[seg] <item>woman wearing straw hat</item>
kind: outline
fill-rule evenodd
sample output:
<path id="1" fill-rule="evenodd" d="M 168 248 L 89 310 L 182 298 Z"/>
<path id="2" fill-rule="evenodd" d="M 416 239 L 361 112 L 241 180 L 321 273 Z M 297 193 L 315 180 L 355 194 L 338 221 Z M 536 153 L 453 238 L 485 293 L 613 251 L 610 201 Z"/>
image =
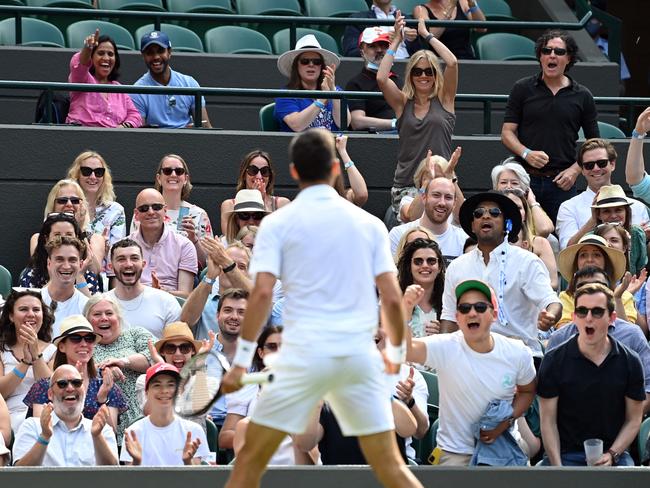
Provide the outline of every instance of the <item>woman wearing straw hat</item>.
<path id="1" fill-rule="evenodd" d="M 313 34 L 308 34 L 297 41 L 295 49 L 284 53 L 278 58 L 277 65 L 280 72 L 289 79 L 286 89 L 299 90 L 341 91 L 341 88 L 335 84 L 335 72 L 340 62 L 339 57 L 332 52 L 322 48 Z M 340 100 L 331 99 L 287 98 L 277 98 L 275 102 L 274 116 L 280 125 L 281 130 L 287 132 L 300 132 L 310 128 L 315 128 L 319 127 L 335 131 L 341 129 L 341 105 Z M 350 121 L 350 114 L 348 109 L 347 120 Z"/>
<path id="2" fill-rule="evenodd" d="M 224 234 L 227 244 L 234 242 L 237 234 L 241 228 L 247 225 L 252 225 L 259 226 L 260 222 L 269 212 L 266 208 L 260 192 L 257 190 L 244 189 L 237 192 L 233 208 L 228 217 L 226 230 Z"/>

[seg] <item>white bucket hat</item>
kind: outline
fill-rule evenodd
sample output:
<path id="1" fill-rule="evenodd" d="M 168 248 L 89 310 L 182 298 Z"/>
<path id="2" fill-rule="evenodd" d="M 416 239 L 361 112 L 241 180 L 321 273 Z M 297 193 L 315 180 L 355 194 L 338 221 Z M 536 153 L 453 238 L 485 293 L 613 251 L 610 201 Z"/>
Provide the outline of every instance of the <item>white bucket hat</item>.
<path id="1" fill-rule="evenodd" d="M 334 53 L 328 50 L 322 48 L 316 37 L 312 34 L 308 34 L 299 39 L 296 43 L 295 49 L 285 52 L 278 59 L 277 64 L 279 72 L 289 78 L 291 73 L 291 68 L 296 57 L 305 52 L 318 52 L 324 59 L 325 64 L 328 65 L 334 64 L 337 68 L 340 63 L 340 58 Z"/>

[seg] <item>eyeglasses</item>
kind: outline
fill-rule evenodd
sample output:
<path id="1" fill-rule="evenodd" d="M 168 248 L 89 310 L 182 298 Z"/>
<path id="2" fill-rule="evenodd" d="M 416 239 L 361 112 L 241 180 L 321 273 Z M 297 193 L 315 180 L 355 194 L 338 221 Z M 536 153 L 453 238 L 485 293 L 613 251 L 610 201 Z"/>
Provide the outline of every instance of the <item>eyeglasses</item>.
<path id="1" fill-rule="evenodd" d="M 97 178 L 101 178 L 104 176 L 106 169 L 103 167 L 97 168 L 93 168 L 85 166 L 81 166 L 80 168 L 80 172 L 82 176 L 87 177 L 94 173 Z"/>
<path id="2" fill-rule="evenodd" d="M 161 168 L 161 173 L 162 173 L 167 176 L 173 175 L 171 174 L 174 173 L 179 176 L 183 175 L 187 171 L 182 167 L 170 168 L 172 167 L 164 167 L 166 168 Z"/>
<path id="3" fill-rule="evenodd" d="M 545 55 L 549 55 L 553 52 L 558 56 L 562 56 L 567 54 L 567 49 L 563 48 L 542 47 L 541 50 L 541 54 Z"/>
<path id="4" fill-rule="evenodd" d="M 60 205 L 64 205 L 68 203 L 69 202 L 73 205 L 79 205 L 81 201 L 81 198 L 77 197 L 57 197 L 55 200 L 56 203 Z"/>
<path id="5" fill-rule="evenodd" d="M 595 165 L 597 165 L 600 169 L 604 169 L 609 163 L 609 159 L 600 159 L 594 161 L 584 162 L 582 163 L 582 167 L 587 170 L 590 171 L 594 169 Z"/>
<path id="6" fill-rule="evenodd" d="M 186 354 L 190 353 L 194 351 L 194 346 L 189 343 L 185 343 L 178 345 L 177 344 L 165 343 L 161 349 L 161 353 L 169 355 L 175 354 L 178 349 L 181 354 Z"/>
<path id="7" fill-rule="evenodd" d="M 144 204 L 137 207 L 137 209 L 140 213 L 144 213 L 148 212 L 150 208 L 154 210 L 155 211 L 160 211 L 164 208 L 164 204 L 159 203 L 156 203 L 152 204 Z"/>
<path id="8" fill-rule="evenodd" d="M 434 70 L 431 68 L 427 68 L 421 69 L 423 68 L 413 67 L 411 71 L 411 75 L 415 77 L 419 77 L 424 75 L 428 77 L 430 77 L 434 75 Z"/>
<path id="9" fill-rule="evenodd" d="M 263 347 L 264 349 L 268 349 L 269 351 L 274 352 L 278 351 L 280 347 L 280 345 L 279 343 L 271 342 L 266 342 Z"/>
<path id="10" fill-rule="evenodd" d="M 87 343 L 95 343 L 96 339 L 96 335 L 94 334 L 90 334 L 82 335 L 78 334 L 74 334 L 66 337 L 65 339 L 70 342 L 74 344 L 78 344 L 84 341 Z"/>
<path id="11" fill-rule="evenodd" d="M 75 388 L 80 388 L 83 384 L 83 380 L 81 379 L 72 379 L 68 380 L 60 379 L 62 380 L 58 380 L 54 383 L 61 389 L 65 389 L 70 384 Z"/>
<path id="12" fill-rule="evenodd" d="M 242 220 L 243 221 L 255 220 L 259 221 L 263 219 L 265 215 L 263 212 L 237 212 L 236 214 L 238 219 Z"/>
<path id="13" fill-rule="evenodd" d="M 492 207 L 488 209 L 487 209 L 483 207 L 477 207 L 473 212 L 473 217 L 476 219 L 483 217 L 483 216 L 487 211 L 491 217 L 495 217 L 495 218 L 499 216 L 503 213 L 500 208 L 496 207 Z"/>
<path id="14" fill-rule="evenodd" d="M 64 216 L 75 219 L 74 218 L 74 213 L 70 212 L 52 212 L 47 215 L 47 218 L 57 217 L 62 216 Z"/>
<path id="15" fill-rule="evenodd" d="M 583 318 L 587 317 L 587 316 L 590 311 L 593 318 L 602 318 L 607 310 L 602 307 L 596 307 L 590 308 L 582 306 L 575 308 L 575 313 L 578 317 Z"/>
<path id="16" fill-rule="evenodd" d="M 461 303 L 457 304 L 457 311 L 464 315 L 470 313 L 471 309 L 474 308 L 478 314 L 483 313 L 487 311 L 488 307 L 492 306 L 486 302 L 477 302 L 475 303 Z"/>
<path id="17" fill-rule="evenodd" d="M 417 266 L 421 266 L 425 263 L 425 259 L 420 257 L 416 257 L 412 259 L 412 263 Z M 426 264 L 429 266 L 434 266 L 438 263 L 438 259 L 434 257 L 430 257 L 426 258 Z"/>
<path id="18" fill-rule="evenodd" d="M 271 172 L 269 167 L 268 166 L 262 167 L 261 168 L 254 165 L 249 165 L 247 169 L 246 168 L 246 173 L 250 176 L 255 176 L 259 173 L 260 173 L 262 177 L 269 177 Z"/>
<path id="19" fill-rule="evenodd" d="M 306 58 L 302 57 L 299 61 L 301 65 L 306 66 L 310 64 L 312 64 L 315 66 L 320 66 L 323 64 L 323 60 L 320 58 Z"/>

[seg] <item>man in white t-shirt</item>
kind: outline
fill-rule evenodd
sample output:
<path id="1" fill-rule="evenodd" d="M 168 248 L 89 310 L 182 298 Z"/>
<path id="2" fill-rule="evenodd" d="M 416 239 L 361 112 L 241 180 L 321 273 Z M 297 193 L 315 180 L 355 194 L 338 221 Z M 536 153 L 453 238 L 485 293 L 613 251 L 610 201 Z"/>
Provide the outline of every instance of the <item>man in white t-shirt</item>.
<path id="1" fill-rule="evenodd" d="M 305 432 L 312 411 L 326 395 L 344 434 L 357 436 L 365 456 L 383 485 L 408 488 L 422 486 L 402 462 L 395 440 L 389 393 L 381 373 L 385 366 L 374 342 L 378 313 L 376 289 L 381 297 L 382 322 L 387 332 L 386 367 L 395 374 L 405 358 L 405 319 L 395 267 L 389 248 L 386 230 L 382 222 L 339 196 L 331 185 L 340 171 L 340 162 L 335 158 L 334 137 L 324 129 L 310 129 L 295 136 L 290 145 L 290 172 L 302 191 L 293 202 L 266 217 L 261 223 L 251 267 L 254 283 L 232 367 L 224 377 L 222 385 L 226 393 L 241 388 L 241 378 L 251 364 L 259 329 L 266 321 L 271 308 L 275 281 L 281 278 L 285 292 L 283 348 L 273 366 L 277 379 L 263 388 L 246 433 L 246 439 L 227 484 L 228 488 L 258 486 L 269 460 L 285 435 Z"/>
<path id="2" fill-rule="evenodd" d="M 159 363 L 147 368 L 145 380 L 146 403 L 150 414 L 134 423 L 126 430 L 120 460 L 129 465 L 160 466 L 189 465 L 200 464 L 202 458 L 206 458 L 210 455 L 205 433 L 199 424 L 176 416 L 174 412 L 174 402 L 180 379 L 179 369 L 168 363 Z"/>
<path id="3" fill-rule="evenodd" d="M 480 432 L 480 441 L 488 445 L 508 429 L 516 440 L 520 440 L 514 421 L 524 414 L 532 402 L 535 394 L 535 371 L 531 351 L 521 341 L 490 332 L 491 324 L 497 317 L 498 309 L 497 300 L 494 292 L 487 283 L 477 280 L 466 280 L 454 288 L 457 301 L 456 321 L 460 330 L 450 334 L 442 334 L 414 339 L 407 360 L 426 365 L 437 371 L 439 381 L 440 401 L 440 420 L 437 436 L 437 444 L 442 450 L 440 465 L 468 466 L 475 448 L 473 425 L 478 423 L 490 403 L 495 400 L 505 400 L 512 403 L 512 415 L 498 424 L 495 429 Z"/>
<path id="4" fill-rule="evenodd" d="M 164 326 L 180 319 L 181 308 L 176 298 L 168 292 L 143 285 L 140 280 L 145 263 L 141 247 L 136 241 L 126 238 L 119 241 L 112 246 L 110 253 L 111 266 L 115 277 L 115 287 L 108 294 L 114 296 L 120 304 L 125 322 L 130 326 L 143 327 L 149 331 L 157 338 L 162 337 Z"/>
<path id="5" fill-rule="evenodd" d="M 431 230 L 444 256 L 449 260 L 463 254 L 463 247 L 468 236 L 461 228 L 450 223 L 450 217 L 453 211 L 457 198 L 455 186 L 452 180 L 442 177 L 436 177 L 429 182 L 423 197 L 424 203 L 424 213 L 420 219 L 394 227 L 389 234 L 391 253 L 395 254 L 401 237 L 410 229 L 421 226 Z"/>
<path id="6" fill-rule="evenodd" d="M 46 250 L 48 254 L 47 265 L 49 280 L 47 284 L 42 288 L 41 293 L 44 303 L 54 309 L 55 321 L 52 327 L 52 337 L 56 337 L 61 334 L 59 328 L 62 320 L 71 315 L 83 315 L 83 309 L 89 298 L 78 290 L 75 282 L 80 270 L 82 257 L 86 251 L 85 244 L 74 237 L 64 236 L 57 236 L 46 244 Z M 85 280 L 82 285 L 86 285 Z"/>

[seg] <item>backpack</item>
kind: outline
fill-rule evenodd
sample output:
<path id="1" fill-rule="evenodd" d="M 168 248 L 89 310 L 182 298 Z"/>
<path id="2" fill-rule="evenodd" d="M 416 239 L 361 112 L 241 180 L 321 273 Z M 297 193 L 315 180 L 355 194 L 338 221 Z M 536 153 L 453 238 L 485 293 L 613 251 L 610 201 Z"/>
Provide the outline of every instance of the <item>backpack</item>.
<path id="1" fill-rule="evenodd" d="M 52 93 L 51 110 L 51 120 L 47 121 L 46 119 L 47 97 L 47 89 L 40 94 L 38 99 L 35 114 L 35 123 L 43 123 L 64 124 L 69 110 L 70 102 L 70 98 L 67 92 L 56 91 Z"/>

